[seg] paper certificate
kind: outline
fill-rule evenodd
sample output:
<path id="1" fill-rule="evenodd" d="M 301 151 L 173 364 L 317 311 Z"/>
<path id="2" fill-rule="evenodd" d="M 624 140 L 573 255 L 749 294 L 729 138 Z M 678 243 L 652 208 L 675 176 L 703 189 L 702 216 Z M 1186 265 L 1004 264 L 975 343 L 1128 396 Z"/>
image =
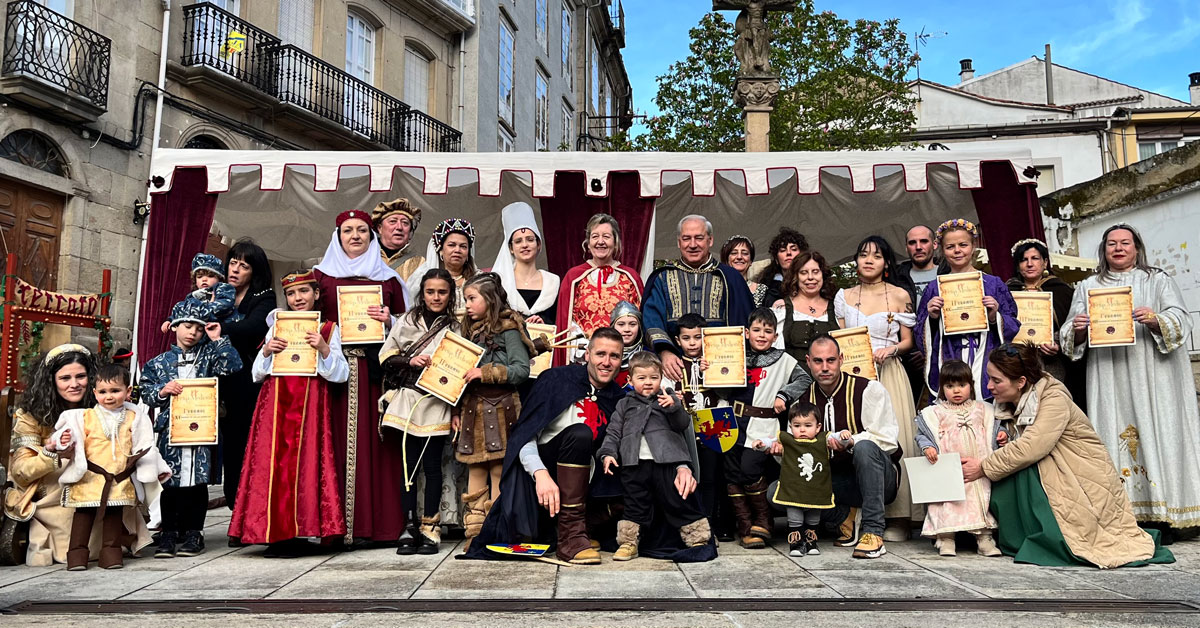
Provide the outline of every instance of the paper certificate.
<path id="1" fill-rule="evenodd" d="M 181 447 L 218 444 L 218 380 L 214 378 L 178 379 L 183 388 L 181 393 L 170 398 L 170 424 L 169 445 Z"/>
<path id="2" fill-rule="evenodd" d="M 1020 331 L 1015 341 L 1035 345 L 1054 344 L 1054 325 L 1053 296 L 1050 292 L 1030 291 L 1019 291 L 1011 293 L 1019 311 L 1017 317 L 1020 324 Z"/>
<path id="3" fill-rule="evenodd" d="M 1135 344 L 1135 333 L 1133 315 L 1133 298 L 1131 285 L 1121 287 L 1091 289 L 1087 291 L 1087 309 L 1090 322 L 1088 330 L 1088 344 L 1093 347 L 1120 346 Z"/>
<path id="4" fill-rule="evenodd" d="M 553 344 L 553 340 L 557 333 L 557 328 L 553 325 L 546 324 L 526 323 L 526 329 L 531 340 L 536 340 L 539 336 L 544 338 L 547 344 Z M 548 368 L 550 368 L 553 355 L 553 351 L 548 351 L 531 359 L 530 378 L 535 378 Z"/>
<path id="5" fill-rule="evenodd" d="M 845 373 L 870 379 L 877 379 L 877 374 L 869 331 L 866 326 L 831 331 L 830 335 L 838 342 L 843 357 L 842 370 Z"/>
<path id="6" fill-rule="evenodd" d="M 924 456 L 905 458 L 902 461 L 908 473 L 912 504 L 964 501 L 966 497 L 960 455 L 955 452 L 939 453 L 937 464 L 930 464 Z"/>
<path id="7" fill-rule="evenodd" d="M 366 286 L 337 286 L 337 295 L 338 315 L 343 345 L 356 344 L 383 343 L 386 338 L 384 323 L 371 318 L 368 314 L 368 307 L 373 306 L 382 306 L 382 286 L 376 285 Z"/>
<path id="8" fill-rule="evenodd" d="M 744 328 L 740 327 L 711 327 L 704 329 L 702 358 L 708 362 L 708 369 L 703 372 L 703 384 L 707 387 L 741 387 L 746 385 L 745 335 Z"/>
<path id="9" fill-rule="evenodd" d="M 447 332 L 435 349 L 431 357 L 429 365 L 422 371 L 417 382 L 417 387 L 452 405 L 457 404 L 467 384 L 465 377 L 467 372 L 478 365 L 485 350 L 454 332 Z"/>
<path id="10" fill-rule="evenodd" d="M 941 318 L 943 335 L 948 335 L 986 331 L 989 327 L 986 307 L 983 305 L 984 289 L 981 271 L 969 272 L 937 276 L 939 294 L 944 300 Z"/>
<path id="11" fill-rule="evenodd" d="M 316 348 L 309 345 L 305 336 L 310 333 L 319 333 L 321 323 L 319 312 L 277 312 L 272 336 L 288 341 L 288 347 L 273 357 L 271 371 L 271 375 L 290 375 L 313 376 L 317 374 L 318 353 Z"/>

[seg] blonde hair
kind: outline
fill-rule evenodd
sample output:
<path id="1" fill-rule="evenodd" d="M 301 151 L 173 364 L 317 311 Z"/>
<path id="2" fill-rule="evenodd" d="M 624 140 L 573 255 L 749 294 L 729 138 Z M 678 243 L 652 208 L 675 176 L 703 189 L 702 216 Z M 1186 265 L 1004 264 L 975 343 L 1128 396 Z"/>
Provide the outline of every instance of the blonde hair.
<path id="1" fill-rule="evenodd" d="M 588 221 L 585 227 L 585 237 L 582 245 L 586 256 L 590 255 L 589 244 L 591 232 L 597 227 L 603 224 L 609 225 L 613 231 L 614 239 L 614 246 L 612 258 L 618 260 L 622 251 L 622 244 L 619 223 L 613 216 L 605 213 L 596 213 Z"/>

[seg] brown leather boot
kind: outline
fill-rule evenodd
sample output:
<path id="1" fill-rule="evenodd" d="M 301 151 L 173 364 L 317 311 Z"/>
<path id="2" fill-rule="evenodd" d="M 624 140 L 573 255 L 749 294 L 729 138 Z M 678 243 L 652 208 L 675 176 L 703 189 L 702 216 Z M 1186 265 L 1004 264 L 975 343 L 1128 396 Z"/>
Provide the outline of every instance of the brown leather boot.
<path id="1" fill-rule="evenodd" d="M 601 563 L 599 552 L 591 547 L 587 531 L 587 497 L 590 475 L 590 465 L 559 463 L 556 470 L 560 497 L 560 508 L 557 518 L 557 544 L 556 553 L 559 559 L 575 564 L 586 565 Z"/>
<path id="2" fill-rule="evenodd" d="M 89 559 L 89 543 L 96 512 L 94 508 L 79 508 L 73 513 L 67 556 L 67 570 L 72 571 L 79 571 L 86 570 Z"/>
<path id="3" fill-rule="evenodd" d="M 739 543 L 744 547 L 751 549 L 759 549 L 765 547 L 764 541 L 759 537 L 752 534 L 751 529 L 751 512 L 749 503 L 744 487 L 730 483 L 727 488 L 737 528 Z"/>
<path id="4" fill-rule="evenodd" d="M 746 497 L 751 513 L 751 525 L 749 530 L 750 534 L 765 539 L 769 539 L 771 535 L 772 523 L 772 518 L 770 514 L 770 506 L 766 495 L 767 483 L 764 478 L 745 487 Z"/>

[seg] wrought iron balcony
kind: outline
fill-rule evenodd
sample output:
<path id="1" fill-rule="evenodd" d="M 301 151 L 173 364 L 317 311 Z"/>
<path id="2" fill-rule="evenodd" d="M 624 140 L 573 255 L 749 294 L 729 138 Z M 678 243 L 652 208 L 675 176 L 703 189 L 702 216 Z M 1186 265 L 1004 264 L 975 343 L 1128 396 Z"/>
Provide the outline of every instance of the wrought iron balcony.
<path id="1" fill-rule="evenodd" d="M 461 152 L 462 132 L 436 119 L 421 111 L 412 109 L 398 113 L 393 120 L 399 133 L 393 145 L 397 150 L 415 152 Z"/>
<path id="2" fill-rule="evenodd" d="M 8 3 L 1 74 L 3 93 L 44 106 L 52 107 L 74 117 L 95 119 L 106 110 L 111 49 L 111 41 L 98 33 L 32 0 L 15 0 Z M 80 101 L 77 105 L 63 100 L 63 91 L 68 97 Z"/>
<path id="3" fill-rule="evenodd" d="M 280 39 L 244 20 L 212 4 L 205 2 L 183 7 L 184 23 L 182 64 L 186 66 L 204 66 L 212 68 L 264 91 L 270 91 L 270 69 L 275 48 L 282 43 Z"/>

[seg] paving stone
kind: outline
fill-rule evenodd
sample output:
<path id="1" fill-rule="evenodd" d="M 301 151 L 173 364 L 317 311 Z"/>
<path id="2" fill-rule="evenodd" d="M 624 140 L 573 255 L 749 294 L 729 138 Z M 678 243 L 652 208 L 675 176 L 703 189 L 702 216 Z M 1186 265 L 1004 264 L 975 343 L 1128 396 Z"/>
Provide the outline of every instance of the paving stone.
<path id="1" fill-rule="evenodd" d="M 1141 599 L 1156 599 L 1185 600 L 1193 602 L 1200 602 L 1200 574 L 1191 573 L 1153 565 L 1139 568 L 1125 568 L 1110 570 L 1103 570 L 1088 568 L 1080 568 L 1073 570 L 1058 570 L 1063 577 L 1119 593 L 1126 596 Z"/>
<path id="2" fill-rule="evenodd" d="M 230 554 L 220 560 L 211 561 L 157 582 L 150 588 L 157 589 L 196 588 L 224 590 L 278 588 L 297 578 L 326 560 L 328 556 L 303 557 L 292 559 L 265 559 L 260 556 L 239 551 Z"/>
<path id="3" fill-rule="evenodd" d="M 0 606 L 7 606 L 21 601 L 54 599 L 63 600 L 110 600 L 123 596 L 152 584 L 161 578 L 160 574 L 145 572 L 137 573 L 91 568 L 86 571 L 76 572 L 52 572 L 0 588 Z"/>
<path id="4" fill-rule="evenodd" d="M 453 560 L 455 545 L 444 544 L 437 555 L 424 555 L 398 556 L 393 549 L 387 548 L 336 553 L 315 569 L 319 570 L 364 571 L 418 571 L 424 573 L 430 573 L 444 561 Z"/>
<path id="5" fill-rule="evenodd" d="M 815 577 L 844 597 L 858 598 L 899 597 L 909 599 L 931 598 L 938 599 L 978 598 L 982 595 L 951 582 L 932 573 L 918 573 L 891 571 L 880 571 L 872 572 L 861 570 L 825 570 L 811 572 Z"/>
<path id="6" fill-rule="evenodd" d="M 558 566 L 535 561 L 503 561 L 447 560 L 436 568 L 414 597 L 488 597 L 493 598 L 513 596 L 550 598 L 553 594 Z"/>
<path id="7" fill-rule="evenodd" d="M 813 556 L 793 557 L 787 556 L 787 545 L 779 547 L 780 554 L 806 570 L 820 571 L 825 570 L 882 572 L 887 571 L 911 571 L 922 570 L 922 567 L 894 553 L 889 543 L 887 553 L 876 559 L 856 559 L 852 557 L 853 548 L 837 548 L 830 542 L 818 544 L 821 554 Z"/>
<path id="8" fill-rule="evenodd" d="M 260 599 L 266 597 L 276 590 L 272 588 L 230 589 L 212 589 L 208 588 L 200 589 L 189 588 L 183 589 L 151 589 L 147 588 L 133 592 L 120 599 L 127 600 L 145 601 L 164 600 L 198 600 L 215 601 L 253 599 Z"/>
<path id="9" fill-rule="evenodd" d="M 761 557 L 743 556 L 723 558 L 711 562 L 683 564 L 678 566 L 700 597 L 736 597 L 735 592 L 758 591 L 752 596 L 763 594 L 773 597 L 812 597 L 824 594 L 836 597 L 834 592 L 787 558 L 772 552 Z"/>
<path id="10" fill-rule="evenodd" d="M 328 599 L 404 599 L 412 595 L 428 576 L 428 572 L 367 571 L 359 570 L 349 577 L 345 572 L 332 570 L 315 570 L 305 574 L 270 594 L 270 598 L 295 599 L 313 598 Z"/>
<path id="11" fill-rule="evenodd" d="M 0 587 L 4 587 L 10 585 L 41 576 L 47 574 L 65 569 L 65 565 L 58 565 L 35 567 L 20 566 L 16 566 L 0 568 Z"/>
<path id="12" fill-rule="evenodd" d="M 696 597 L 696 593 L 680 571 L 622 571 L 615 568 L 611 570 L 592 567 L 559 568 L 555 598 L 687 598 Z"/>

